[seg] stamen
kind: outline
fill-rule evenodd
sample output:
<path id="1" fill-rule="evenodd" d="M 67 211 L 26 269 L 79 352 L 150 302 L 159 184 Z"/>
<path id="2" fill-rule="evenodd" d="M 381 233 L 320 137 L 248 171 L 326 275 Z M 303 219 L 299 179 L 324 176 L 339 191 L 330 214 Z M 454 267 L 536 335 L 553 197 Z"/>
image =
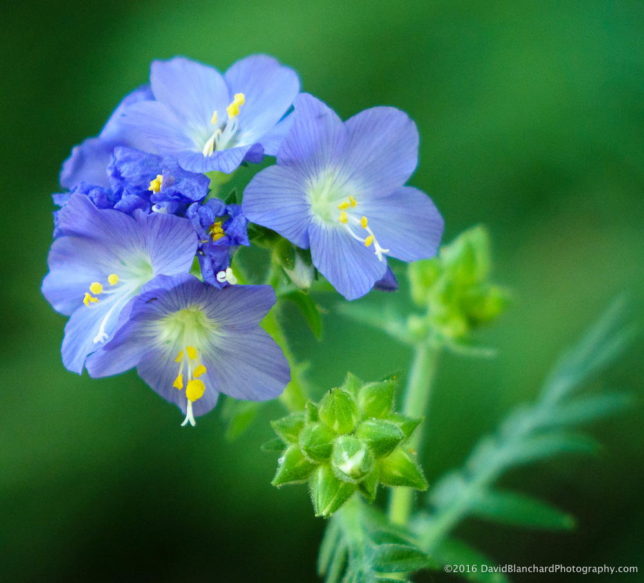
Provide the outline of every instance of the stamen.
<path id="1" fill-rule="evenodd" d="M 215 221 L 211 226 L 208 231 L 213 241 L 216 241 L 224 237 L 226 234 L 222 226 L 222 221 Z"/>
<path id="2" fill-rule="evenodd" d="M 187 346 L 186 349 L 188 356 L 191 360 L 196 360 L 198 355 L 198 353 L 197 349 L 193 346 Z"/>
<path id="3" fill-rule="evenodd" d="M 356 207 L 358 203 L 354 196 L 351 195 L 348 197 L 349 205 L 352 208 Z"/>
<path id="4" fill-rule="evenodd" d="M 368 220 L 366 216 L 362 216 L 360 220 L 360 225 L 361 225 L 363 229 L 367 229 L 368 225 Z"/>
<path id="5" fill-rule="evenodd" d="M 194 402 L 198 400 L 203 397 L 206 388 L 205 384 L 202 380 L 198 379 L 193 379 L 188 382 L 186 389 L 186 397 L 190 402 Z"/>
<path id="6" fill-rule="evenodd" d="M 179 373 L 175 379 L 173 383 L 173 387 L 179 390 L 183 389 L 183 374 Z"/>
<path id="7" fill-rule="evenodd" d="M 216 278 L 219 283 L 228 283 L 232 285 L 236 285 L 238 281 L 232 269 L 233 268 L 228 267 L 224 272 L 224 270 L 220 271 L 216 274 Z"/>
<path id="8" fill-rule="evenodd" d="M 348 215 L 346 211 L 341 211 L 340 215 L 339 215 L 338 219 L 340 223 L 347 224 L 349 221 Z"/>
<path id="9" fill-rule="evenodd" d="M 103 285 L 99 282 L 92 282 L 89 287 L 90 292 L 96 295 L 102 294 L 103 290 Z"/>
<path id="10" fill-rule="evenodd" d="M 234 118 L 240 115 L 240 109 L 245 103 L 245 95 L 242 93 L 235 93 L 233 100 L 227 107 L 227 113 L 229 118 Z"/>
<path id="11" fill-rule="evenodd" d="M 365 247 L 368 247 L 372 245 L 375 239 L 374 235 L 369 235 L 364 239 L 364 243 Z"/>
<path id="12" fill-rule="evenodd" d="M 83 304 L 86 306 L 91 306 L 89 305 L 99 301 L 99 299 L 93 296 L 89 293 L 85 292 L 83 300 Z"/>
<path id="13" fill-rule="evenodd" d="M 218 121 L 218 113 L 215 109 L 215 111 L 213 111 L 210 121 L 212 123 L 210 124 L 217 125 Z"/>
<path id="14" fill-rule="evenodd" d="M 193 374 L 193 378 L 197 379 L 207 372 L 207 369 L 205 365 L 201 364 L 194 369 Z"/>
<path id="15" fill-rule="evenodd" d="M 148 190 L 149 190 L 156 193 L 160 192 L 161 189 L 163 184 L 163 175 L 159 174 L 149 183 Z"/>
<path id="16" fill-rule="evenodd" d="M 179 363 L 180 362 L 182 361 L 184 357 L 184 352 L 180 350 L 175 358 L 175 362 Z"/>
<path id="17" fill-rule="evenodd" d="M 120 277 L 116 274 L 112 273 L 114 274 L 109 274 L 107 279 L 109 284 L 113 286 L 117 284 L 120 280 Z"/>

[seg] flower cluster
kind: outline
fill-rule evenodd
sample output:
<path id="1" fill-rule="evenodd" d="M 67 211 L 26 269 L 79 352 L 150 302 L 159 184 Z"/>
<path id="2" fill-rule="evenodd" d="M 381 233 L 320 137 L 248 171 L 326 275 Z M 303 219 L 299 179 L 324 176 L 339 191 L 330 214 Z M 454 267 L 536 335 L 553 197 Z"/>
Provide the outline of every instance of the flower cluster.
<path id="1" fill-rule="evenodd" d="M 308 482 L 316 516 L 329 516 L 357 491 L 370 500 L 375 498 L 379 484 L 390 486 L 405 486 L 423 490 L 428 487 L 421 468 L 404 444 L 421 421 L 393 412 L 396 379 L 366 384 L 350 373 L 342 387 L 331 389 L 318 404 L 309 401 L 305 412 L 295 413 L 273 422 L 273 427 L 278 436 L 278 441 L 265 447 L 282 452 L 273 482 L 275 486 Z"/>
<path id="2" fill-rule="evenodd" d="M 238 250 L 253 243 L 252 233 L 274 231 L 273 243 L 298 246 L 297 259 L 285 272 L 296 286 L 309 287 L 320 273 L 347 299 L 356 299 L 374 288 L 396 289 L 396 283 L 386 257 L 409 261 L 435 256 L 444 226 L 440 215 L 427 195 L 405 184 L 417 165 L 418 136 L 415 124 L 401 111 L 387 107 L 372 108 L 342 122 L 333 111 L 315 97 L 301 92 L 297 73 L 267 55 L 252 55 L 237 62 L 224 72 L 181 57 L 152 63 L 149 84 L 136 89 L 121 101 L 98 136 L 83 141 L 63 164 L 59 182 L 65 190 L 54 195 L 54 239 L 42 292 L 56 310 L 69 317 L 62 348 L 63 363 L 69 370 L 97 377 L 115 374 L 136 367 L 141 377 L 164 398 L 180 407 L 188 424 L 215 406 L 219 392 L 241 399 L 262 400 L 277 396 L 289 381 L 289 367 L 279 347 L 258 325 L 277 299 L 274 290 L 268 285 L 245 285 L 232 259 Z M 250 178 L 240 200 L 222 192 L 222 186 L 243 167 L 244 171 L 268 158 L 276 161 Z"/>

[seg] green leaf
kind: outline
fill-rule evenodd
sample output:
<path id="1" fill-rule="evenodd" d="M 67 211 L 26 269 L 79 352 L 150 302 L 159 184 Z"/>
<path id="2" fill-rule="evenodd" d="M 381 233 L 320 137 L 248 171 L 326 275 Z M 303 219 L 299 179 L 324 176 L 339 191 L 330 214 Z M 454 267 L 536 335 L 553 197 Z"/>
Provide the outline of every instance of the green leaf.
<path id="1" fill-rule="evenodd" d="M 546 503 L 522 494 L 506 491 L 495 490 L 479 495 L 475 500 L 472 507 L 473 513 L 478 517 L 505 524 L 541 529 L 558 530 L 569 530 L 575 527 L 575 521 L 573 517 Z"/>
<path id="2" fill-rule="evenodd" d="M 483 565 L 494 566 L 495 562 L 491 560 L 479 551 L 471 547 L 467 544 L 457 539 L 445 539 L 434 551 L 434 557 L 439 560 L 442 565 Z M 481 583 L 510 583 L 504 573 L 482 572 L 480 568 L 475 572 L 466 572 L 457 574 L 470 581 Z"/>
<path id="3" fill-rule="evenodd" d="M 294 303 L 299 309 L 311 331 L 317 340 L 321 339 L 323 331 L 323 322 L 319 307 L 314 301 L 310 295 L 301 291 L 294 291 L 283 295 L 280 297 Z"/>
<path id="4" fill-rule="evenodd" d="M 252 424 L 264 403 L 249 401 L 240 401 L 227 399 L 224 406 L 223 415 L 228 424 L 225 435 L 226 439 L 232 441 L 241 436 Z"/>
<path id="5" fill-rule="evenodd" d="M 624 393 L 614 393 L 602 395 L 594 395 L 583 397 L 579 397 L 570 403 L 564 404 L 557 409 L 554 413 L 550 415 L 547 421 L 547 425 L 563 425 L 578 424 L 594 420 L 622 410 L 627 408 L 633 404 L 634 400 L 632 395 Z"/>
<path id="6" fill-rule="evenodd" d="M 509 447 L 506 454 L 508 461 L 514 464 L 532 462 L 543 459 L 553 457 L 557 455 L 574 453 L 579 454 L 595 454 L 602 448 L 596 440 L 588 436 L 581 434 L 562 432 L 533 436 L 510 449 Z"/>
<path id="7" fill-rule="evenodd" d="M 411 545 L 395 544 L 384 544 L 377 547 L 374 559 L 374 567 L 377 572 L 384 573 L 407 573 L 417 571 L 424 568 L 428 565 L 428 560 L 426 554 L 419 549 Z"/>
<path id="8" fill-rule="evenodd" d="M 278 487 L 288 484 L 295 484 L 305 482 L 316 468 L 316 466 L 306 459 L 297 446 L 290 446 L 278 461 L 278 468 L 275 477 L 273 478 L 272 485 Z"/>
<path id="9" fill-rule="evenodd" d="M 305 415 L 301 412 L 296 412 L 276 420 L 271 421 L 271 425 L 276 434 L 287 444 L 293 444 L 298 443 L 299 435 L 304 426 L 305 420 Z"/>
<path id="10" fill-rule="evenodd" d="M 348 372 L 342 385 L 341 388 L 351 394 L 355 398 L 357 398 L 360 390 L 365 383 L 358 377 L 352 373 Z"/>

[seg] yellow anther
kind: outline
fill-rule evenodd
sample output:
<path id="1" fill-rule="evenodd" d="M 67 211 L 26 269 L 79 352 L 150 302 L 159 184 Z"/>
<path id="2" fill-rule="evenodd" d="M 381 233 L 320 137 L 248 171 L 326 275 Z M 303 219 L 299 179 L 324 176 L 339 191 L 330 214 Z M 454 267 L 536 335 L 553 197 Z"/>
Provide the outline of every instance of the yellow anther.
<path id="1" fill-rule="evenodd" d="M 365 230 L 368 226 L 368 220 L 366 216 L 362 216 L 360 220 L 361 227 Z"/>
<path id="2" fill-rule="evenodd" d="M 213 112 L 210 120 L 211 124 L 216 125 L 218 122 L 218 113 L 215 109 Z"/>
<path id="3" fill-rule="evenodd" d="M 348 199 L 350 208 L 351 207 L 356 207 L 358 203 L 356 199 L 352 196 L 349 196 Z"/>
<path id="4" fill-rule="evenodd" d="M 205 391 L 205 386 L 204 382 L 198 379 L 193 379 L 188 382 L 186 389 L 186 396 L 189 401 L 194 402 L 200 399 L 204 395 Z"/>
<path id="5" fill-rule="evenodd" d="M 339 216 L 338 218 L 339 222 L 344 224 L 348 223 L 348 214 L 345 212 L 347 211 L 342 211 Z"/>
<path id="6" fill-rule="evenodd" d="M 343 202 L 339 204 L 337 208 L 341 210 L 344 210 L 350 207 L 350 205 L 348 201 L 343 201 Z"/>
<path id="7" fill-rule="evenodd" d="M 184 352 L 180 350 L 175 358 L 175 362 L 180 362 L 182 361 L 184 357 Z"/>
<path id="8" fill-rule="evenodd" d="M 149 183 L 148 190 L 157 193 L 161 190 L 163 183 L 163 176 L 160 174 Z"/>
<path id="9" fill-rule="evenodd" d="M 89 287 L 90 292 L 96 295 L 101 294 L 103 291 L 103 285 L 99 282 L 92 282 Z"/>
<path id="10" fill-rule="evenodd" d="M 225 236 L 225 232 L 222 226 L 222 221 L 216 221 L 211 226 L 208 231 L 213 241 L 216 241 L 220 239 Z"/>
<path id="11" fill-rule="evenodd" d="M 366 237 L 364 241 L 364 245 L 367 247 L 371 246 L 373 243 L 375 238 L 374 235 L 370 235 Z"/>
<path id="12" fill-rule="evenodd" d="M 107 278 L 109 284 L 113 286 L 117 284 L 120 280 L 120 277 L 116 274 L 109 274 Z"/>
<path id="13" fill-rule="evenodd" d="M 193 346 L 187 346 L 186 349 L 189 358 L 193 360 L 197 359 L 198 353 L 197 349 Z"/>
<path id="14" fill-rule="evenodd" d="M 240 113 L 240 109 L 245 103 L 245 95 L 242 93 L 238 93 L 234 95 L 233 101 L 227 106 L 227 113 L 229 118 L 237 117 Z"/>
<path id="15" fill-rule="evenodd" d="M 175 388 L 179 390 L 183 389 L 183 374 L 179 373 L 175 379 L 172 386 Z"/>
<path id="16" fill-rule="evenodd" d="M 88 306 L 99 301 L 98 299 L 87 292 L 85 292 L 83 300 L 84 306 Z"/>
<path id="17" fill-rule="evenodd" d="M 207 372 L 207 368 L 202 363 L 195 368 L 193 372 L 193 376 L 194 378 L 198 378 Z"/>

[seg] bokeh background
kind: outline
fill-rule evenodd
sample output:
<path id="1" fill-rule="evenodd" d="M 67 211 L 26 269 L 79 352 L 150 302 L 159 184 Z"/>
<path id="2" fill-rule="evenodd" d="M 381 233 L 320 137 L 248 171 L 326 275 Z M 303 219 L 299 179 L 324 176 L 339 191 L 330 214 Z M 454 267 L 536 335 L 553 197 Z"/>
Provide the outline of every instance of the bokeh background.
<path id="1" fill-rule="evenodd" d="M 147 79 L 150 60 L 183 54 L 223 68 L 251 52 L 268 52 L 299 71 L 304 88 L 331 104 L 344 118 L 372 105 L 387 104 L 404 109 L 417 121 L 422 137 L 420 165 L 411 183 L 431 194 L 447 220 L 446 240 L 477 222 L 489 225 L 495 246 L 496 279 L 515 290 L 514 307 L 479 340 L 500 350 L 496 360 L 462 360 L 446 355 L 439 375 L 424 455 L 429 481 L 459 464 L 480 435 L 491 430 L 509 408 L 534 396 L 553 359 L 619 293 L 627 291 L 636 321 L 644 304 L 643 250 L 643 4 L 635 0 L 524 1 L 428 0 L 416 2 L 353 1 L 261 2 L 69 0 L 63 2 L 2 2 L 1 95 L 3 206 L 0 214 L 2 329 L 0 337 L 0 581 L 315 582 L 314 560 L 324 522 L 313 518 L 304 487 L 277 491 L 269 485 L 275 460 L 257 448 L 269 436 L 268 419 L 281 413 L 278 404 L 267 407 L 251 432 L 231 444 L 223 438 L 225 426 L 218 411 L 202 419 L 195 431 L 179 428 L 180 415 L 132 374 L 98 381 L 65 372 L 58 357 L 64 322 L 39 295 L 51 232 L 51 193 L 56 191 L 59 166 L 73 145 L 98 132 L 120 97 Z M 596 460 L 572 458 L 512 473 L 505 484 L 545 498 L 578 516 L 579 527 L 573 534 L 537 533 L 468 522 L 459 533 L 503 564 L 639 564 L 642 571 L 644 504 L 642 497 L 644 431 L 640 408 L 592 427 L 606 448 Z M 318 344 L 293 313 L 286 316 L 295 353 L 311 362 L 310 377 L 320 388 L 337 384 L 348 369 L 367 379 L 406 368 L 410 354 L 383 334 L 343 319 L 335 310 L 337 301 L 327 299 L 325 340 Z M 640 391 L 643 374 L 640 342 L 600 379 L 603 385 Z M 360 301 L 410 306 L 404 290 L 396 295 L 378 295 Z M 452 581 L 437 573 L 422 580 Z"/>

